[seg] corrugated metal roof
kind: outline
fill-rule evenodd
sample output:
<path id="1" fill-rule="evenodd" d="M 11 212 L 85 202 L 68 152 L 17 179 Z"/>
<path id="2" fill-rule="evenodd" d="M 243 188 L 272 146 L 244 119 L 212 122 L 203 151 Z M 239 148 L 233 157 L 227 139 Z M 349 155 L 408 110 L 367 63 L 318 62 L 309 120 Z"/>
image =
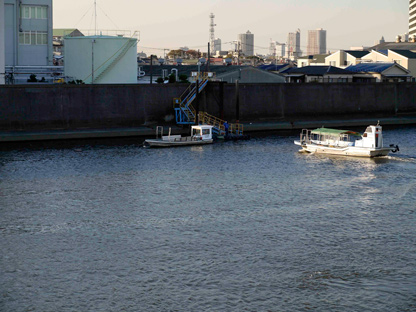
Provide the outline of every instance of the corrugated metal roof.
<path id="1" fill-rule="evenodd" d="M 346 68 L 346 70 L 357 73 L 358 72 L 373 72 L 380 73 L 393 66 L 394 66 L 394 63 L 362 63 L 355 65 L 351 65 Z"/>

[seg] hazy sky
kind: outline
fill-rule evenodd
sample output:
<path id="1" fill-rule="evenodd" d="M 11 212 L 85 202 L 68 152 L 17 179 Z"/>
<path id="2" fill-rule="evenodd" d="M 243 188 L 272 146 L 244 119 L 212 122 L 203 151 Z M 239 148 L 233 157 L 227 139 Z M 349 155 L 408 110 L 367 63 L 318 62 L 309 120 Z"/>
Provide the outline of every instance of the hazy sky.
<path id="1" fill-rule="evenodd" d="M 230 42 L 237 39 L 238 34 L 249 31 L 254 34 L 255 53 L 268 53 L 270 40 L 286 43 L 288 33 L 301 29 L 301 49 L 306 52 L 308 30 L 320 28 L 327 30 L 327 48 L 332 51 L 343 49 L 348 49 L 352 46 L 371 46 L 382 36 L 388 41 L 394 41 L 397 34 L 408 32 L 408 0 L 158 0 L 154 1 L 128 0 L 97 0 L 97 28 L 105 30 L 136 30 L 140 32 L 140 39 L 138 50 L 163 56 L 163 48 L 172 49 L 185 46 L 206 52 L 209 39 L 209 13 L 215 13 L 215 37 L 222 39 L 222 50 L 233 48 Z M 53 0 L 54 28 L 77 28 L 81 30 L 94 29 L 94 0 Z"/>

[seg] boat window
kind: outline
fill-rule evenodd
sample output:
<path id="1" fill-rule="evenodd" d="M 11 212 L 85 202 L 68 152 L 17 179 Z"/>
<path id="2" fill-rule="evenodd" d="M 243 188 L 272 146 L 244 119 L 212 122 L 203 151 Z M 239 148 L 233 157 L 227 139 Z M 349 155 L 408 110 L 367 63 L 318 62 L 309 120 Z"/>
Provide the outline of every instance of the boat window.
<path id="1" fill-rule="evenodd" d="M 367 127 L 365 132 L 372 133 L 372 131 L 371 127 Z"/>
<path id="2" fill-rule="evenodd" d="M 363 137 L 367 137 L 367 133 L 365 132 L 363 135 Z"/>
<path id="3" fill-rule="evenodd" d="M 210 133 L 210 129 L 202 129 L 202 134 L 205 135 L 209 135 Z"/>
<path id="4" fill-rule="evenodd" d="M 193 129 L 193 135 L 201 135 L 201 133 L 200 129 Z"/>

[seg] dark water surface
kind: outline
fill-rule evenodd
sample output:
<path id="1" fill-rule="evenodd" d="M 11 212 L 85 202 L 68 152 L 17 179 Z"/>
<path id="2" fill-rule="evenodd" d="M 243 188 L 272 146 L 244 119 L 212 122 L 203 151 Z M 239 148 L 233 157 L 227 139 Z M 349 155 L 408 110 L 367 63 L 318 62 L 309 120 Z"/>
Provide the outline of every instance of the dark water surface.
<path id="1" fill-rule="evenodd" d="M 328 157 L 300 154 L 292 141 L 297 137 L 270 135 L 246 141 L 218 143 L 210 146 L 169 149 L 144 149 L 139 144 L 117 145 L 100 144 L 65 147 L 3 149 L 0 153 L 0 311 L 416 311 L 416 127 L 385 130 L 385 143 L 398 143 L 402 151 L 387 158 L 367 159 Z"/>

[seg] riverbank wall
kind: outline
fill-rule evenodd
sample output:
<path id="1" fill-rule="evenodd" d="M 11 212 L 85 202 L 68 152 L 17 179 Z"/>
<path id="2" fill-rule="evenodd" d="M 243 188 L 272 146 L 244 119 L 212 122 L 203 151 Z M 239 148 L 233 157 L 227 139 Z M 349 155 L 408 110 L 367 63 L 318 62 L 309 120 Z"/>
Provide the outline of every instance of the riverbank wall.
<path id="1" fill-rule="evenodd" d="M 393 123 L 412 123 L 416 114 L 416 83 L 387 83 L 365 84 L 350 83 L 318 84 L 230 84 L 211 81 L 193 104 L 195 108 L 232 122 L 237 120 L 246 125 L 246 130 L 253 131 L 269 130 L 273 128 L 295 128 L 303 122 L 338 121 L 347 125 L 347 121 L 386 118 Z M 43 131 L 79 133 L 93 132 L 111 136 L 111 129 L 123 129 L 125 134 L 130 135 L 137 129 L 149 129 L 158 124 L 174 124 L 173 98 L 178 97 L 186 90 L 188 84 L 118 85 L 41 85 L 24 85 L 0 86 L 0 134 L 15 132 L 36 132 Z"/>

